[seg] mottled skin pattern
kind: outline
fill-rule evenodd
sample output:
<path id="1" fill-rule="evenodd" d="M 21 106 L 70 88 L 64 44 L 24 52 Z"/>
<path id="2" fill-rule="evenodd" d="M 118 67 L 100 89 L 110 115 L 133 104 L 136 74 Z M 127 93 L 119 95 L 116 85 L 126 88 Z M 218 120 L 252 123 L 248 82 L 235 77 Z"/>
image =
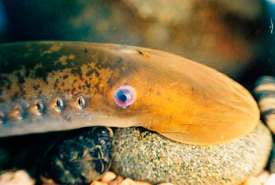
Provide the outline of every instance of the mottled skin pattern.
<path id="1" fill-rule="evenodd" d="M 0 98 L 0 102 L 25 97 L 28 101 L 33 96 L 41 97 L 48 96 L 52 93 L 63 96 L 66 93 L 76 96 L 80 91 L 84 94 L 102 94 L 107 86 L 107 84 L 113 84 L 107 81 L 117 77 L 117 71 L 110 70 L 109 67 L 116 67 L 114 66 L 104 66 L 104 62 L 107 58 L 99 58 L 96 53 L 91 54 L 87 54 L 88 50 L 81 48 L 67 48 L 63 50 L 62 44 L 45 44 L 38 44 L 40 48 L 36 50 L 36 44 L 19 44 L 14 46 L 14 51 L 10 51 L 8 45 L 1 47 L 1 82 L 0 80 L 2 96 Z M 5 53 L 9 53 L 9 55 L 4 55 Z M 45 91 L 45 86 L 48 89 Z M 78 50 L 82 49 L 82 51 L 76 51 Z"/>
<path id="2" fill-rule="evenodd" d="M 101 44 L 78 42 L 34 42 L 30 43 L 5 44 L 0 46 L 0 119 L 2 123 L 0 131 L 0 137 L 58 130 L 64 130 L 98 125 L 119 127 L 140 126 L 156 131 L 169 138 L 178 141 L 191 144 L 215 144 L 228 141 L 250 133 L 255 127 L 259 120 L 259 111 L 256 103 L 250 94 L 241 86 L 224 75 L 210 68 L 169 53 L 142 48 L 110 44 Z M 113 99 L 114 91 L 122 85 L 130 85 L 135 89 L 136 99 L 134 103 L 125 109 L 117 106 Z M 79 106 L 79 97 L 86 102 L 84 107 Z"/>

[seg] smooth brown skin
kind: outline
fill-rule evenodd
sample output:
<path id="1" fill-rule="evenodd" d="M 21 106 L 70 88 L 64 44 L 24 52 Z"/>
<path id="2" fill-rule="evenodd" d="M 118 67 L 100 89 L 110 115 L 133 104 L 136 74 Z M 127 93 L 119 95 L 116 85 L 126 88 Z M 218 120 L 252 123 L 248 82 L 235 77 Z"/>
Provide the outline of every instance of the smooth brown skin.
<path id="1" fill-rule="evenodd" d="M 140 126 L 159 133 L 173 140 L 188 144 L 205 145 L 223 143 L 250 133 L 259 122 L 259 111 L 256 103 L 248 91 L 240 85 L 226 76 L 206 66 L 169 53 L 144 48 L 110 44 L 103 44 L 79 42 L 30 42 L 26 43 L 5 44 L 0 46 L 0 114 L 4 115 L 0 131 L 0 137 L 8 136 L 69 129 L 100 125 L 115 127 L 121 127 Z M 113 92 L 122 85 L 130 85 L 135 89 L 136 95 L 135 103 L 126 108 L 118 107 L 113 99 Z M 56 98 L 61 98 L 64 102 L 64 110 L 60 111 L 56 109 Z M 36 101 L 42 101 L 46 112 L 39 113 L 36 105 Z M 84 97 L 86 105 L 84 109 L 79 108 L 77 101 L 79 97 Z"/>

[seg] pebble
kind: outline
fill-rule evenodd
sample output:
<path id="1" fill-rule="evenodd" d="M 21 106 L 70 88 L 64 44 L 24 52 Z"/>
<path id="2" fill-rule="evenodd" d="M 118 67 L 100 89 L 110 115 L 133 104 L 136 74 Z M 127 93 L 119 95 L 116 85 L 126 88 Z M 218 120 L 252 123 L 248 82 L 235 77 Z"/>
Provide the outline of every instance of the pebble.
<path id="1" fill-rule="evenodd" d="M 271 174 L 269 178 L 267 180 L 264 185 L 275 185 L 275 174 Z"/>
<path id="2" fill-rule="evenodd" d="M 241 185 L 261 185 L 261 183 L 258 178 L 251 176 L 252 177 L 248 177 L 247 180 Z"/>
<path id="3" fill-rule="evenodd" d="M 117 178 L 109 183 L 108 185 L 120 185 L 120 183 L 125 179 L 121 176 L 117 176 Z"/>
<path id="4" fill-rule="evenodd" d="M 91 185 L 109 185 L 107 183 L 99 181 L 95 181 L 90 184 Z"/>
<path id="5" fill-rule="evenodd" d="M 33 185 L 35 184 L 35 180 L 30 177 L 26 171 L 22 170 L 17 170 L 19 171 L 9 171 L 5 172 L 0 175 L 0 185 Z"/>
<path id="6" fill-rule="evenodd" d="M 115 179 L 117 176 L 114 172 L 109 171 L 105 173 L 101 179 L 101 181 L 108 183 Z"/>
<path id="7" fill-rule="evenodd" d="M 132 179 L 128 178 L 124 179 L 120 184 L 121 185 L 136 185 L 134 181 Z"/>
<path id="8" fill-rule="evenodd" d="M 269 172 L 265 170 L 266 171 L 264 171 L 259 175 L 257 177 L 262 184 L 266 182 L 270 176 L 271 175 L 270 172 Z"/>
<path id="9" fill-rule="evenodd" d="M 114 156 L 111 168 L 116 174 L 134 179 L 140 181 L 144 181 L 156 184 L 163 182 L 169 182 L 175 185 L 190 184 L 222 184 L 238 185 L 244 182 L 247 177 L 256 175 L 260 173 L 266 165 L 268 160 L 272 145 L 272 138 L 269 130 L 261 122 L 253 132 L 248 135 L 224 144 L 208 146 L 197 146 L 184 144 L 175 142 L 163 137 L 156 133 L 151 132 L 144 129 L 134 128 L 120 128 L 115 131 L 114 138 Z"/>

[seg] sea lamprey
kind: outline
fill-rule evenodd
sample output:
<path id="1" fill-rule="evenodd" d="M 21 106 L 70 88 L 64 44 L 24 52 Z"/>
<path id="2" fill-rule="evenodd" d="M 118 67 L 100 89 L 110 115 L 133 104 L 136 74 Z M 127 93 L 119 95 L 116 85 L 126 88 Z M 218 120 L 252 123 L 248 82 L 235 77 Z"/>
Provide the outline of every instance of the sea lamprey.
<path id="1" fill-rule="evenodd" d="M 259 121 L 259 112 L 256 102 L 246 89 L 228 77 L 211 68 L 178 56 L 164 52 L 145 48 L 121 45 L 78 42 L 28 42 L 24 43 L 4 44 L 0 45 L 0 121 L 0 137 L 72 129 L 83 127 L 98 126 L 123 127 L 142 127 L 158 133 L 173 140 L 188 144 L 205 145 L 223 143 L 248 134 L 255 128 Z"/>

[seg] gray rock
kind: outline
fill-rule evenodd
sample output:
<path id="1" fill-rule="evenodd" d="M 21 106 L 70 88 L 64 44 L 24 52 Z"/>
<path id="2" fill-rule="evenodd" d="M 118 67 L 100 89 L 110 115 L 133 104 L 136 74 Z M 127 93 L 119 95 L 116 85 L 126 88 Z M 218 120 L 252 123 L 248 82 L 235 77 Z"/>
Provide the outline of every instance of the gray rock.
<path id="1" fill-rule="evenodd" d="M 188 184 L 230 184 L 230 185 L 242 183 L 248 175 L 256 175 L 261 172 L 267 163 L 272 145 L 272 138 L 269 130 L 261 123 L 252 133 L 239 139 L 234 140 L 228 143 L 210 146 L 197 146 L 177 143 L 155 133 L 143 129 L 135 128 L 130 128 L 118 129 L 115 131 L 114 144 L 114 158 L 111 169 L 117 174 L 137 180 L 147 181 L 153 183 L 170 182 L 177 185 Z"/>

